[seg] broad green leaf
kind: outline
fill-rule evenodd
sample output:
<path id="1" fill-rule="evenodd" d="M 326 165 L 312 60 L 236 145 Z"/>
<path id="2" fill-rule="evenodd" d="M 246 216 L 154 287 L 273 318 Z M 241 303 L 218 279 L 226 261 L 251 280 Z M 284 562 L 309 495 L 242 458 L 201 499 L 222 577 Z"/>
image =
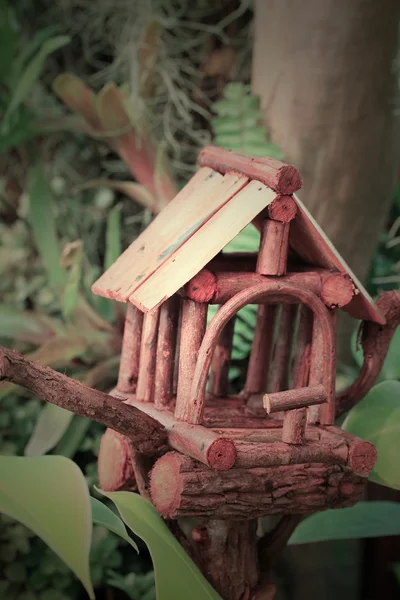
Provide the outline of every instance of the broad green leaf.
<path id="1" fill-rule="evenodd" d="M 54 336 L 56 332 L 60 332 L 62 328 L 61 324 L 56 319 L 52 319 L 44 315 L 39 314 L 33 311 L 22 311 L 10 306 L 0 305 L 0 331 L 1 337 L 9 338 L 15 340 L 36 344 L 44 343 Z"/>
<path id="2" fill-rule="evenodd" d="M 42 409 L 36 422 L 34 429 L 25 449 L 24 454 L 27 456 L 41 456 L 53 449 L 63 436 L 70 424 L 73 417 L 73 413 L 54 404 L 46 403 Z"/>
<path id="3" fill-rule="evenodd" d="M 60 250 L 52 208 L 52 195 L 46 177 L 43 165 L 40 164 L 30 169 L 28 180 L 28 189 L 30 197 L 30 221 L 36 246 L 43 264 L 46 269 L 49 282 L 54 291 L 59 291 L 65 283 L 66 279 L 66 274 L 60 263 Z"/>
<path id="4" fill-rule="evenodd" d="M 309 516 L 299 524 L 287 544 L 300 544 L 333 540 L 367 538 L 400 535 L 400 503 L 381 501 L 374 502 L 360 502 L 353 507 L 341 509 L 329 510 Z"/>
<path id="5" fill-rule="evenodd" d="M 88 342 L 82 336 L 72 333 L 70 335 L 58 336 L 48 341 L 35 351 L 26 356 L 31 360 L 36 361 L 56 369 L 67 366 L 73 359 L 84 356 L 87 350 Z"/>
<path id="6" fill-rule="evenodd" d="M 220 597 L 207 581 L 171 533 L 151 503 L 146 500 L 139 495 L 129 492 L 106 492 L 99 490 L 98 491 L 113 501 L 126 525 L 147 544 L 153 561 L 156 582 L 157 600 L 169 600 L 181 598 L 190 598 L 190 600 L 221 600 Z"/>
<path id="7" fill-rule="evenodd" d="M 47 58 L 53 52 L 69 43 L 71 38 L 68 36 L 57 36 L 45 41 L 36 55 L 25 67 L 24 71 L 20 76 L 13 90 L 13 93 L 2 122 L 2 126 L 6 127 L 7 122 L 15 110 L 25 101 L 33 87 L 39 78 Z"/>
<path id="8" fill-rule="evenodd" d="M 90 498 L 85 478 L 75 463 L 63 457 L 52 456 L 36 457 L 8 457 L 0 456 L 0 511 L 22 523 L 42 539 L 71 569 L 82 582 L 90 597 L 95 599 L 89 571 L 89 553 L 91 544 L 92 526 Z"/>
<path id="9" fill-rule="evenodd" d="M 103 503 L 95 498 L 91 497 L 92 517 L 93 522 L 98 525 L 103 526 L 123 539 L 127 542 L 139 553 L 137 545 L 134 541 L 128 534 L 124 523 L 114 512 Z"/>
<path id="10" fill-rule="evenodd" d="M 378 459 L 370 476 L 370 480 L 400 490 L 400 472 L 399 465 L 400 443 L 400 381 L 385 381 L 375 386 L 362 401 L 350 410 L 342 426 L 343 429 L 361 438 L 372 442 L 377 449 Z"/>

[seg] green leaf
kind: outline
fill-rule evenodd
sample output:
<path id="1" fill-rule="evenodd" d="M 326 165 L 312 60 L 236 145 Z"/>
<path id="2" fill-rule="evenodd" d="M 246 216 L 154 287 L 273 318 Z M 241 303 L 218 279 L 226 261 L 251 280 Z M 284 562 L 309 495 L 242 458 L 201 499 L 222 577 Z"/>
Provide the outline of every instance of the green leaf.
<path id="1" fill-rule="evenodd" d="M 110 211 L 107 218 L 106 239 L 106 249 L 104 267 L 106 271 L 119 257 L 121 253 L 121 239 L 120 216 L 120 205 L 115 205 Z"/>
<path id="2" fill-rule="evenodd" d="M 22 311 L 10 306 L 0 305 L 0 331 L 2 337 L 34 344 L 40 344 L 46 342 L 55 335 L 55 333 L 61 331 L 62 327 L 58 321 L 32 311 Z"/>
<path id="3" fill-rule="evenodd" d="M 83 440 L 84 439 L 91 424 L 91 420 L 73 414 L 73 417 L 66 431 L 58 443 L 55 449 L 55 453 L 72 459 L 78 450 Z"/>
<path id="4" fill-rule="evenodd" d="M 21 76 L 23 68 L 25 67 L 28 60 L 39 50 L 43 43 L 57 32 L 57 28 L 54 26 L 48 26 L 50 27 L 43 28 L 36 33 L 32 40 L 24 44 L 18 55 L 13 62 L 12 66 L 13 78 L 16 82 L 16 78 Z"/>
<path id="5" fill-rule="evenodd" d="M 137 545 L 134 541 L 128 534 L 125 526 L 122 520 L 109 508 L 102 502 L 92 497 L 91 496 L 92 519 L 95 524 L 102 526 L 106 528 L 120 537 L 127 542 L 139 553 Z"/>
<path id="6" fill-rule="evenodd" d="M 68 36 L 57 36 L 45 41 L 36 55 L 26 66 L 23 72 L 18 78 L 18 80 L 13 90 L 13 93 L 2 122 L 2 127 L 7 128 L 9 119 L 15 111 L 26 99 L 32 88 L 39 78 L 47 58 L 53 52 L 69 43 L 71 38 Z"/>
<path id="7" fill-rule="evenodd" d="M 171 533 L 151 503 L 137 494 L 129 492 L 106 492 L 97 490 L 113 501 L 126 525 L 147 544 L 153 561 L 156 582 L 157 600 L 170 600 L 174 598 L 189 598 L 193 600 L 221 600 L 220 596 L 213 589 Z"/>
<path id="8" fill-rule="evenodd" d="M 55 447 L 61 439 L 69 426 L 73 417 L 73 413 L 56 405 L 46 403 L 41 411 L 31 436 L 23 453 L 27 456 L 40 456 L 45 454 Z"/>
<path id="9" fill-rule="evenodd" d="M 63 286 L 66 280 L 66 274 L 60 263 L 60 249 L 56 231 L 55 221 L 53 216 L 51 192 L 46 178 L 43 164 L 38 164 L 37 166 L 30 169 L 28 176 L 28 189 L 30 197 L 30 221 L 32 228 L 35 244 L 47 273 L 50 284 L 54 291 L 59 291 Z"/>
<path id="10" fill-rule="evenodd" d="M 82 582 L 90 597 L 94 600 L 94 593 L 89 572 L 89 555 L 92 531 L 91 508 L 89 494 L 85 478 L 79 468 L 71 461 L 63 457 L 50 456 L 38 457 L 8 457 L 0 456 L 0 512 L 22 523 L 37 535 L 63 560 Z"/>
<path id="11" fill-rule="evenodd" d="M 377 450 L 378 458 L 369 479 L 396 489 L 400 489 L 400 471 L 398 463 L 400 451 L 400 381 L 385 381 L 375 386 L 367 396 L 349 412 L 341 428 L 351 433 L 374 444 Z"/>
<path id="12" fill-rule="evenodd" d="M 332 540 L 367 538 L 400 535 L 400 503 L 381 501 L 375 502 L 360 502 L 353 507 L 326 511 L 309 516 L 299 524 L 287 544 L 298 544 L 311 543 Z"/>
<path id="13" fill-rule="evenodd" d="M 88 343 L 83 337 L 72 332 L 70 335 L 59 336 L 48 341 L 35 351 L 26 356 L 31 360 L 36 361 L 54 368 L 59 368 L 67 366 L 73 359 L 84 356 L 87 351 Z"/>

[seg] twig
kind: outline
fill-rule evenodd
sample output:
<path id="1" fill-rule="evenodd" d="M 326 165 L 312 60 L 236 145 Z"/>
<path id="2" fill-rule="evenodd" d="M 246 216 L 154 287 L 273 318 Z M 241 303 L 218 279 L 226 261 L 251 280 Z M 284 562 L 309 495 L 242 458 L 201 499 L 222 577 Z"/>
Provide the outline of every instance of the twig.
<path id="1" fill-rule="evenodd" d="M 28 360 L 19 352 L 0 346 L 0 381 L 6 380 L 24 387 L 49 402 L 79 415 L 96 421 L 128 437 L 134 444 L 137 450 L 147 455 L 151 455 L 155 453 L 164 445 L 166 438 L 165 430 L 157 421 L 140 410 L 102 392 L 93 389 L 50 368 Z"/>

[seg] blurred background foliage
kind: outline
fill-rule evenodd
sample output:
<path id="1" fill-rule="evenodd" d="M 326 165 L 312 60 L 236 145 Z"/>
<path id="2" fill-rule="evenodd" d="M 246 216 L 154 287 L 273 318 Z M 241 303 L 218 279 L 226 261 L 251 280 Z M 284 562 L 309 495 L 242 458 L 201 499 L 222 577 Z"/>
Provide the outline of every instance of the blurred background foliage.
<path id="1" fill-rule="evenodd" d="M 107 2 L 26 0 L 0 1 L 0 342 L 102 390 L 110 389 L 116 380 L 125 308 L 90 294 L 93 281 L 146 226 L 152 217 L 192 175 L 198 149 L 210 141 L 237 151 L 282 158 L 281 150 L 271 143 L 263 125 L 259 99 L 250 94 L 252 34 L 251 2 L 146 0 Z M 96 481 L 96 460 L 103 427 L 40 401 L 13 385 L 0 385 L 0 455 L 39 455 L 49 452 L 73 458 L 83 470 L 90 486 Z M 81 591 L 68 570 L 37 537 L 10 519 L 0 516 L 0 597 L 10 600 L 64 600 L 81 597 Z M 95 533 L 92 554 L 92 577 L 101 598 L 112 600 L 120 598 L 150 599 L 154 593 L 151 564 L 145 550 L 134 561 L 126 543 L 99 528 Z M 398 183 L 387 224 L 374 257 L 367 286 L 372 295 L 400 286 L 400 187 Z M 236 322 L 232 380 L 240 380 L 248 356 L 255 317 L 254 307 L 245 307 Z M 400 332 L 393 342 L 382 378 L 400 379 Z M 247 227 L 231 245 L 230 250 L 243 251 L 257 249 L 258 233 Z M 354 577 L 354 551 L 347 545 L 333 552 Z M 344 385 L 356 373 L 358 354 L 353 364 L 342 365 L 338 385 Z"/>

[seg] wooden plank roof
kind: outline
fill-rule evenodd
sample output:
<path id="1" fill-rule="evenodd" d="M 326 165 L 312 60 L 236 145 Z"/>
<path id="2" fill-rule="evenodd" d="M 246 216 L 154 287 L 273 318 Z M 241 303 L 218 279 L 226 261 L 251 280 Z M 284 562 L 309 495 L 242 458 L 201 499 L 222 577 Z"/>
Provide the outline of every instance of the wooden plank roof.
<path id="1" fill-rule="evenodd" d="M 93 284 L 92 289 L 95 294 L 125 302 L 129 301 L 145 312 L 155 308 L 181 288 L 204 267 L 245 227 L 275 199 L 277 193 L 245 170 L 240 173 L 230 171 L 228 166 L 217 171 L 208 166 L 202 166 L 189 182 L 107 271 Z M 383 323 L 384 319 L 374 302 L 297 196 L 294 196 L 300 210 L 291 224 L 289 242 L 291 248 L 303 261 L 317 267 L 338 270 L 350 276 L 357 291 L 352 301 L 344 309 L 355 318 Z M 235 159 L 235 155 L 228 155 L 229 160 Z M 253 161 L 250 169 L 255 169 Z"/>

